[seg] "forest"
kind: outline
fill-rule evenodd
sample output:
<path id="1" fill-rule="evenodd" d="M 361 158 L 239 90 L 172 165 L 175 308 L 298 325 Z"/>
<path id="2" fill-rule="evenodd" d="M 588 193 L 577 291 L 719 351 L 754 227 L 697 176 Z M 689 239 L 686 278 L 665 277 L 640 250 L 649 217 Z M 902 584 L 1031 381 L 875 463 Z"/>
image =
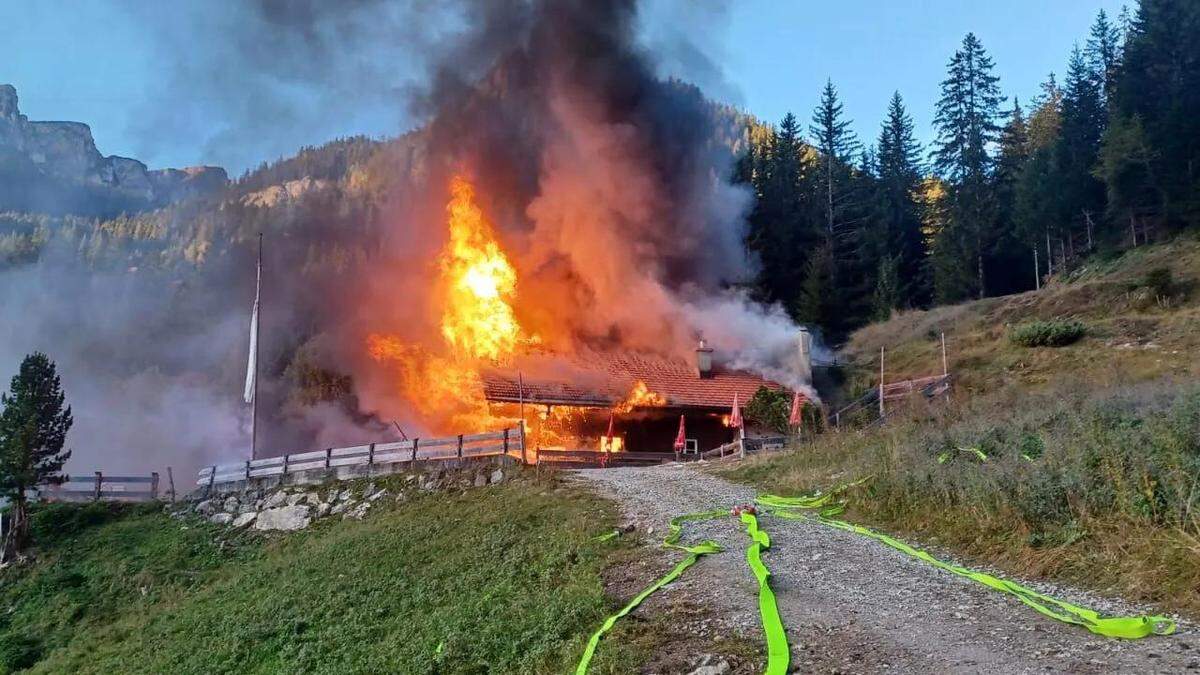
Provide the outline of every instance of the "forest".
<path id="1" fill-rule="evenodd" d="M 1102 11 L 1068 57 L 1064 74 L 1049 73 L 1034 101 L 1006 97 L 984 44 L 973 34 L 966 35 L 948 63 L 934 117 L 936 136 L 931 148 L 919 145 L 901 92 L 894 93 L 876 139 L 858 139 L 851 130 L 835 82 L 827 83 L 807 127 L 791 112 L 775 125 L 751 124 L 749 150 L 739 160 L 736 179 L 750 186 L 756 197 L 746 243 L 763 263 L 753 289 L 762 300 L 782 303 L 797 321 L 820 326 L 834 342 L 854 328 L 902 310 L 1032 290 L 1048 275 L 1069 269 L 1089 254 L 1111 252 L 1200 227 L 1200 41 L 1200 4 L 1189 0 L 1143 0 L 1136 9 L 1113 17 Z"/>

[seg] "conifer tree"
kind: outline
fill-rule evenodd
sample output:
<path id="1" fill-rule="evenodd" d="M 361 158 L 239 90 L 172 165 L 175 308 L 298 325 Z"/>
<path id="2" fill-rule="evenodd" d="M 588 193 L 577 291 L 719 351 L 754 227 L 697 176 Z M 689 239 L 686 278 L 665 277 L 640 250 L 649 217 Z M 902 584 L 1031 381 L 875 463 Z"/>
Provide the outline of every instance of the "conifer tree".
<path id="1" fill-rule="evenodd" d="M 992 241 L 991 225 L 995 207 L 991 176 L 993 161 L 988 148 L 997 140 L 998 127 L 995 122 L 1001 97 L 996 76 L 992 74 L 993 62 L 974 33 L 968 33 L 949 63 L 947 79 L 942 82 L 942 94 L 937 104 L 934 122 L 937 134 L 933 156 L 935 169 L 950 183 L 952 190 L 952 219 L 949 227 L 939 235 L 954 240 L 939 248 L 943 256 L 956 252 L 968 254 L 959 264 L 968 263 L 975 272 L 970 281 L 957 274 L 934 280 L 940 284 L 939 295 L 950 300 L 974 296 L 982 297 L 987 292 L 984 257 Z M 950 269 L 945 263 L 939 269 Z"/>
<path id="2" fill-rule="evenodd" d="M 899 306 L 923 306 L 931 300 L 931 287 L 926 275 L 924 242 L 921 230 L 922 225 L 918 195 L 921 188 L 922 170 L 920 157 L 921 149 L 914 136 L 914 126 L 899 93 L 895 92 L 889 104 L 888 111 L 879 136 L 877 157 L 879 217 L 884 243 L 876 258 L 882 262 L 884 254 L 891 255 L 898 279 L 896 290 Z"/>
<path id="3" fill-rule="evenodd" d="M 24 359 L 17 374 L 12 379 L 9 393 L 0 395 L 0 479 L 0 497 L 6 498 L 11 505 L 10 517 L 11 529 L 5 542 L 6 552 L 18 552 L 28 541 L 27 494 L 41 485 L 61 482 L 60 471 L 70 456 L 70 450 L 63 450 L 65 439 L 73 421 L 70 407 L 64 408 L 65 397 L 53 362 L 43 354 L 35 352 Z"/>
<path id="4" fill-rule="evenodd" d="M 1086 45 L 1086 56 L 1090 67 L 1100 83 L 1101 94 L 1106 105 L 1114 92 L 1120 64 L 1122 35 L 1120 27 L 1110 22 L 1105 11 L 1101 8 L 1091 29 Z"/>
<path id="5" fill-rule="evenodd" d="M 850 192 L 851 175 L 850 166 L 861 146 L 849 128 L 852 121 L 842 119 L 843 106 L 838 99 L 837 91 L 831 80 L 827 80 L 818 105 L 814 111 L 810 131 L 815 147 L 821 155 L 818 172 L 827 242 L 836 249 L 835 240 L 844 234 L 839 231 L 844 224 L 840 217 L 847 206 L 846 201 Z"/>
<path id="6" fill-rule="evenodd" d="M 1068 233 L 1081 227 L 1089 227 L 1093 218 L 1099 216 L 1104 210 L 1104 185 L 1092 175 L 1096 167 L 1106 119 L 1101 90 L 1103 73 L 1092 70 L 1077 46 L 1072 52 L 1062 95 L 1061 129 L 1055 147 L 1053 178 L 1057 185 L 1053 211 L 1062 227 Z"/>

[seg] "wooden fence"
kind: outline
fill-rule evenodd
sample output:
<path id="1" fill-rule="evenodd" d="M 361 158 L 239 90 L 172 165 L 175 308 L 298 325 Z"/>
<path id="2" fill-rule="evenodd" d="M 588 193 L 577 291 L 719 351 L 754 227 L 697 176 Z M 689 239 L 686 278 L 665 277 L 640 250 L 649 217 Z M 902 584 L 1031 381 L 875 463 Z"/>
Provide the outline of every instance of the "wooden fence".
<path id="1" fill-rule="evenodd" d="M 249 480 L 256 478 L 286 475 L 309 470 L 324 470 L 352 466 L 378 466 L 426 460 L 450 460 L 494 456 L 510 456 L 527 462 L 522 428 L 518 427 L 494 432 L 429 439 L 420 439 L 337 448 L 211 466 L 200 470 L 196 485 L 211 487 L 215 485 Z"/>
<path id="2" fill-rule="evenodd" d="M 42 500 L 57 502 L 112 501 L 152 501 L 159 498 L 159 475 L 156 471 L 148 476 L 134 476 L 108 475 L 96 470 L 93 477 L 85 478 L 67 477 L 62 484 L 39 486 L 39 495 Z"/>

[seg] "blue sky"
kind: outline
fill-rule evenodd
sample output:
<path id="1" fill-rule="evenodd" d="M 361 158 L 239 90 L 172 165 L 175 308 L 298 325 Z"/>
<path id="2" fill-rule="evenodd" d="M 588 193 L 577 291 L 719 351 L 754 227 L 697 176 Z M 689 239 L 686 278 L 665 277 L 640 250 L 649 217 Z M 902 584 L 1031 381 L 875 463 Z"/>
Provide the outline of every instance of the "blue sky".
<path id="1" fill-rule="evenodd" d="M 1073 43 L 1083 42 L 1097 11 L 1103 7 L 1114 19 L 1123 3 L 1119 0 L 1010 0 L 993 2 L 954 0 L 842 0 L 835 2 L 648 0 L 644 16 L 646 40 L 663 52 L 662 70 L 697 82 L 712 94 L 772 122 L 792 109 L 806 125 L 826 77 L 834 79 L 859 136 L 874 140 L 890 94 L 899 89 L 916 121 L 919 139 L 929 141 L 933 106 L 947 61 L 966 32 L 974 30 L 995 60 L 1003 91 L 1029 101 L 1049 71 L 1062 72 Z M 163 87 L 183 55 L 222 48 L 219 31 L 198 34 L 196 41 L 188 41 L 188 22 L 163 29 L 148 0 L 0 0 L 0 25 L 5 26 L 8 60 L 0 69 L 0 81 L 17 85 L 23 111 L 33 119 L 65 119 L 89 122 L 102 152 L 139 157 L 153 166 L 180 166 L 204 163 L 224 163 L 235 173 L 258 161 L 345 134 L 391 135 L 408 126 L 397 99 L 377 97 L 318 118 L 279 121 L 269 134 L 239 134 L 229 102 L 213 103 L 212 92 L 220 92 L 223 77 L 206 77 L 194 87 Z M 420 70 L 419 64 L 392 51 L 380 57 L 394 60 L 395 87 Z M 231 77 L 229 88 L 246 88 L 245 98 L 271 95 Z M 676 48 L 685 41 L 700 51 L 714 68 Z M 170 124 L 146 124 L 154 111 L 169 111 Z M 231 0 L 203 0 L 207 11 Z M 220 135 L 235 142 L 209 142 Z"/>

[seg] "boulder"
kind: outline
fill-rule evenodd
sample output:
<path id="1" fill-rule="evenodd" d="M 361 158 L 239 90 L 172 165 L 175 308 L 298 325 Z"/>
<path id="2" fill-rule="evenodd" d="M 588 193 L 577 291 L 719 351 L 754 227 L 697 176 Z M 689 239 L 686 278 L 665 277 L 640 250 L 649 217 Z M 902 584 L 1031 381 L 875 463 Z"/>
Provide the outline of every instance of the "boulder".
<path id="1" fill-rule="evenodd" d="M 505 475 L 502 469 L 498 468 L 493 471 L 489 477 L 490 483 L 501 483 L 505 479 Z"/>
<path id="2" fill-rule="evenodd" d="M 234 516 L 229 513 L 222 512 L 220 513 L 215 513 L 208 518 L 209 522 L 215 524 L 224 525 L 228 524 L 233 520 Z"/>
<path id="3" fill-rule="evenodd" d="M 271 494 L 264 502 L 263 507 L 265 509 L 272 509 L 284 506 L 287 502 L 289 497 L 287 493 L 281 490 Z"/>
<path id="4" fill-rule="evenodd" d="M 245 527 L 254 522 L 258 515 L 256 512 L 249 512 L 245 513 L 242 513 L 232 520 L 232 527 L 237 528 Z"/>
<path id="5" fill-rule="evenodd" d="M 236 512 L 239 506 L 239 499 L 235 496 L 230 496 L 225 499 L 223 503 L 223 510 L 232 513 Z"/>
<path id="6" fill-rule="evenodd" d="M 195 511 L 200 514 L 206 516 L 210 515 L 216 511 L 217 506 L 214 500 L 208 499 L 209 500 L 204 500 L 196 504 Z"/>
<path id="7" fill-rule="evenodd" d="M 364 518 L 370 507 L 370 502 L 363 501 L 359 503 L 354 507 L 346 512 L 344 518 L 352 518 L 360 520 Z"/>
<path id="8" fill-rule="evenodd" d="M 317 518 L 321 518 L 326 516 L 330 514 L 331 509 L 331 505 L 326 502 L 322 502 L 317 505 L 315 510 L 314 517 Z"/>
<path id="9" fill-rule="evenodd" d="M 488 481 L 487 475 L 483 473 L 480 473 L 475 476 L 473 483 L 474 487 L 482 487 L 487 485 Z"/>
<path id="10" fill-rule="evenodd" d="M 388 495 L 388 491 L 385 489 L 381 489 L 368 496 L 366 501 L 373 502 L 379 499 Z"/>
<path id="11" fill-rule="evenodd" d="M 309 525 L 311 521 L 308 507 L 303 505 L 292 505 L 264 510 L 259 513 L 255 522 L 255 530 L 278 530 L 289 531 L 303 529 Z"/>
<path id="12" fill-rule="evenodd" d="M 339 502 L 333 505 L 329 512 L 332 515 L 336 515 L 341 513 L 347 510 L 351 506 L 351 502 Z"/>

